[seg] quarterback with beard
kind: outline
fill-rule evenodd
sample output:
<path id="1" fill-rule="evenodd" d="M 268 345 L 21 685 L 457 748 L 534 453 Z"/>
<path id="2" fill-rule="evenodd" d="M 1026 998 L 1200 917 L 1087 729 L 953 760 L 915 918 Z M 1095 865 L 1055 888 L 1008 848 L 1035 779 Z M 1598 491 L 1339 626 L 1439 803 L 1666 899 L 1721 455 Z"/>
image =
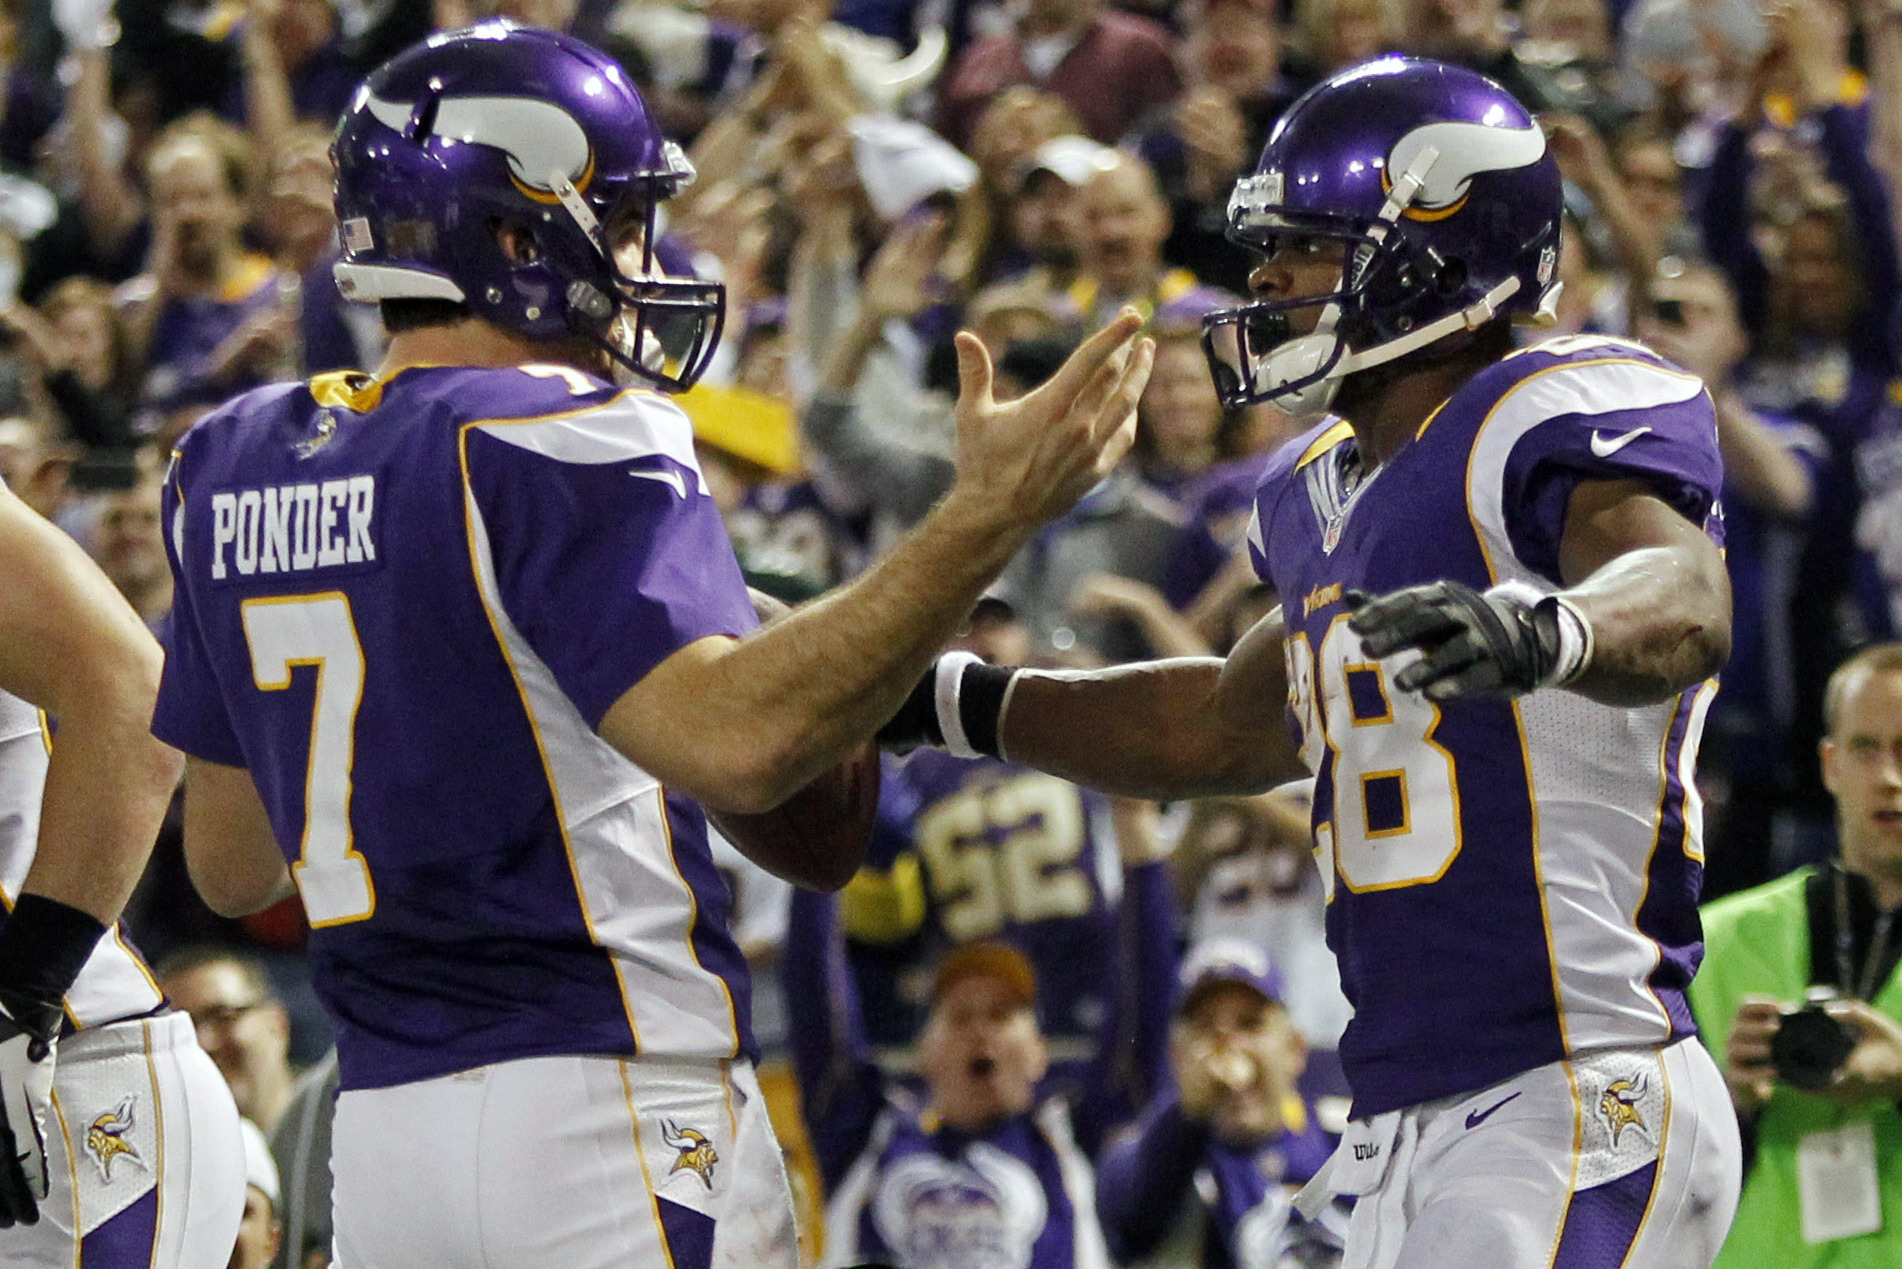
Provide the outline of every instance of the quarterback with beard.
<path id="1" fill-rule="evenodd" d="M 248 393 L 200 423 L 175 451 L 165 502 L 177 596 L 154 730 L 187 753 L 185 856 L 201 892 L 223 913 L 254 911 L 296 886 L 310 919 L 313 980 L 335 1024 L 341 1075 L 333 1147 L 335 1254 L 348 1266 L 792 1266 L 797 1254 L 787 1182 L 752 1067 L 747 968 L 727 928 L 728 895 L 708 855 L 708 815 L 758 861 L 796 882 L 836 889 L 862 854 L 872 737 L 1006 560 L 1126 452 L 1151 353 L 1128 314 L 1087 343 L 1042 392 L 998 406 L 981 344 L 961 337 L 960 481 L 912 536 L 854 584 L 761 629 L 696 458 L 689 419 L 663 395 L 695 381 L 715 346 L 724 305 L 718 284 L 668 278 L 653 265 L 657 206 L 693 174 L 618 65 L 578 40 L 493 22 L 432 37 L 381 66 L 359 89 L 333 143 L 345 296 L 379 303 L 393 339 L 382 366 Z"/>

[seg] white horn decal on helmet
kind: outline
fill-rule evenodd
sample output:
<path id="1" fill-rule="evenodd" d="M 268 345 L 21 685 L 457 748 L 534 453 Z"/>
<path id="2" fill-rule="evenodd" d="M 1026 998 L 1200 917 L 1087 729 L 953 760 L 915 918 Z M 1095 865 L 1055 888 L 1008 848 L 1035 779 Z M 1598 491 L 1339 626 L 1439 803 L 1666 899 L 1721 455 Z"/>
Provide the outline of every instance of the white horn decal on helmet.
<path id="1" fill-rule="evenodd" d="M 587 136 L 580 123 L 568 111 L 548 102 L 529 98 L 493 96 L 469 97 L 444 96 L 438 103 L 433 133 L 451 141 L 490 146 L 503 152 L 516 179 L 530 189 L 550 191 L 549 172 L 560 172 L 577 182 L 587 170 L 590 154 Z M 386 101 L 370 94 L 364 107 L 383 124 L 401 132 L 407 125 L 415 108 L 410 104 Z"/>
<path id="2" fill-rule="evenodd" d="M 1463 122 L 1437 122 L 1411 130 L 1396 143 L 1387 160 L 1387 173 L 1406 172 L 1419 153 L 1430 146 L 1440 153 L 1425 174 L 1419 191 L 1410 205 L 1428 211 L 1448 209 L 1464 198 L 1473 177 L 1484 172 L 1512 170 L 1536 163 L 1546 151 L 1546 137 L 1536 122 L 1522 129 Z"/>

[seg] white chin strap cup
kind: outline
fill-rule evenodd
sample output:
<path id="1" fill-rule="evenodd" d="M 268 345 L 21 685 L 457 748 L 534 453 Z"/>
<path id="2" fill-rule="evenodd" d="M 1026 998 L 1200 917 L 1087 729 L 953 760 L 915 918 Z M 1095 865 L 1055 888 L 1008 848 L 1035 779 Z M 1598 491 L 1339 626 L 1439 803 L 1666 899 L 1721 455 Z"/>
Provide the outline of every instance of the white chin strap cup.
<path id="1" fill-rule="evenodd" d="M 1408 334 L 1358 352 L 1344 350 L 1324 379 L 1272 398 L 1272 404 L 1296 417 L 1318 414 L 1331 406 L 1340 380 L 1350 373 L 1385 364 L 1461 329 L 1474 330 L 1496 317 L 1501 305 L 1519 290 L 1519 278 L 1509 276 L 1464 310 L 1447 315 Z M 1269 395 L 1281 384 L 1293 383 L 1317 372 L 1332 357 L 1339 338 L 1332 330 L 1332 321 L 1327 321 L 1327 328 L 1290 340 L 1261 361 L 1255 375 L 1256 392 Z"/>
<path id="2" fill-rule="evenodd" d="M 1331 404 L 1339 387 L 1340 364 L 1326 377 L 1296 389 L 1275 395 L 1285 385 L 1297 382 L 1315 374 L 1337 353 L 1338 336 L 1333 333 L 1314 332 L 1291 340 L 1276 349 L 1258 364 L 1254 386 L 1256 393 L 1271 395 L 1274 406 L 1291 415 L 1301 417 L 1323 413 Z"/>

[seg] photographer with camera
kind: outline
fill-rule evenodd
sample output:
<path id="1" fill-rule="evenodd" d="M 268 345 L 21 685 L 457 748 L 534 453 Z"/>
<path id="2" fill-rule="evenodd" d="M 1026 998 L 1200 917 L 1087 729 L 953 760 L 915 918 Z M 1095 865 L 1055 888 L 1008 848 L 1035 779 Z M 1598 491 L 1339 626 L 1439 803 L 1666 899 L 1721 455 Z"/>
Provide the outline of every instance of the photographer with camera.
<path id="1" fill-rule="evenodd" d="M 1902 985 L 1894 974 L 1902 946 L 1902 760 L 1902 643 L 1866 647 L 1840 666 L 1828 681 L 1821 757 L 1824 782 L 1837 803 L 1839 858 L 1720 900 L 1704 910 L 1706 958 L 1689 996 L 1706 1036 L 1724 1035 L 1720 1061 L 1746 1140 L 1746 1176 L 1740 1206 L 1717 1268 L 1776 1264 L 1781 1269 L 1849 1269 L 1902 1264 Z"/>

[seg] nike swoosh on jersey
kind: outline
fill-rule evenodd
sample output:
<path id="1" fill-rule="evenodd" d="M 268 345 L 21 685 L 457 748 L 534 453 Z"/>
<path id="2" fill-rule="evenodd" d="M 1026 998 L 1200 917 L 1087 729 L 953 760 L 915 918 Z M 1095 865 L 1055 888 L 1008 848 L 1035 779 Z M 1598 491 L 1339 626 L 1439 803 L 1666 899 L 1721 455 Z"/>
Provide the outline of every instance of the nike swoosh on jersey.
<path id="1" fill-rule="evenodd" d="M 1590 449 L 1594 456 L 1601 458 L 1609 457 L 1640 437 L 1652 431 L 1649 426 L 1641 426 L 1628 432 L 1608 440 L 1595 428 L 1590 439 Z"/>
<path id="2" fill-rule="evenodd" d="M 683 500 L 688 496 L 684 481 L 679 473 L 665 470 L 631 470 L 627 473 L 632 477 L 654 480 L 669 485 Z"/>
<path id="3" fill-rule="evenodd" d="M 1521 1095 L 1522 1090 L 1513 1093 L 1483 1111 L 1470 1111 L 1465 1120 L 1465 1127 L 1469 1130 L 1478 1126 L 1503 1106 Z"/>

